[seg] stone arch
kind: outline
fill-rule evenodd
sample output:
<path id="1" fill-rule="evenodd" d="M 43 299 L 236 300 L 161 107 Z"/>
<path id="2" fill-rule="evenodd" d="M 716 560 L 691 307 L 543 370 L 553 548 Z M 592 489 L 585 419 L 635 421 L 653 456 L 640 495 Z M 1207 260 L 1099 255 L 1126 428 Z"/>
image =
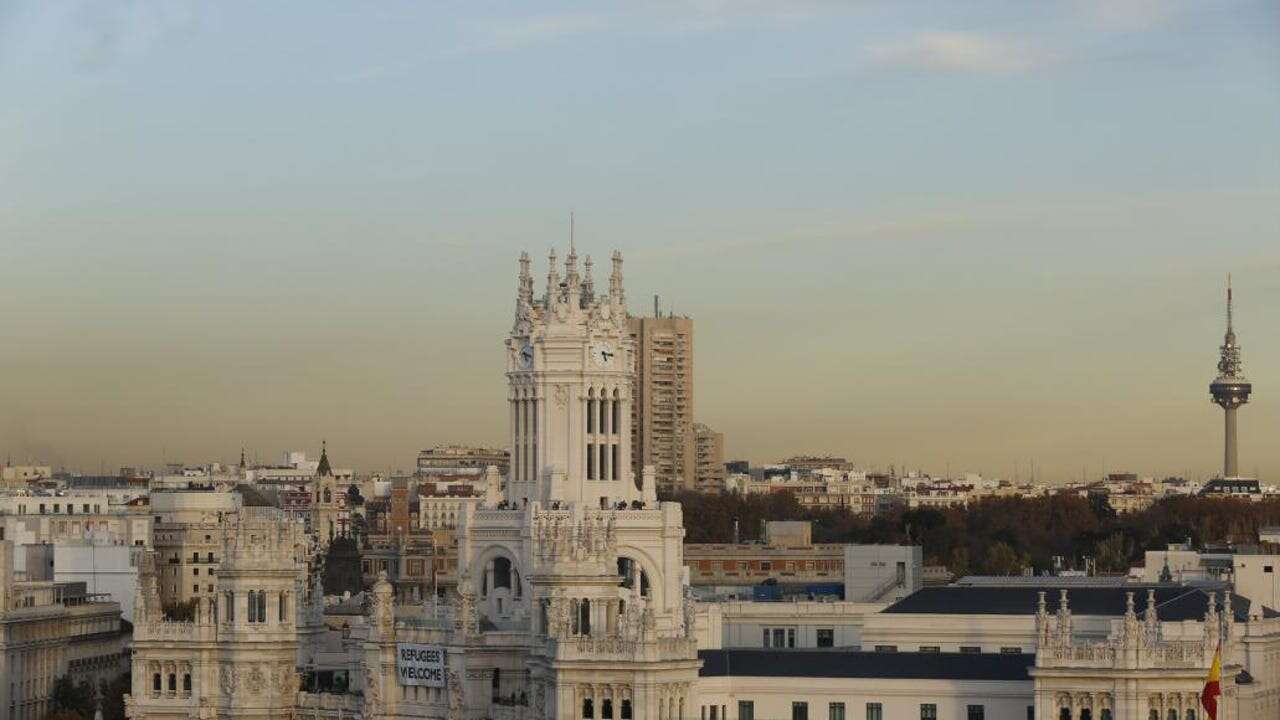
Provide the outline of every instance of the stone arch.
<path id="1" fill-rule="evenodd" d="M 657 609 L 666 609 L 671 601 L 666 595 L 666 584 L 659 565 L 648 551 L 638 546 L 618 544 L 616 554 L 618 558 L 627 558 L 637 563 L 641 569 L 648 575 L 650 588 L 649 598 Z"/>
<path id="2" fill-rule="evenodd" d="M 486 546 L 472 558 L 468 566 L 468 572 L 478 601 L 477 606 L 481 614 L 493 619 L 508 619 L 524 613 L 525 598 L 529 594 L 525 585 L 527 579 L 520 562 L 520 554 L 511 546 L 500 543 Z M 495 581 L 495 564 L 501 566 L 496 569 L 506 573 L 506 583 L 500 586 Z"/>

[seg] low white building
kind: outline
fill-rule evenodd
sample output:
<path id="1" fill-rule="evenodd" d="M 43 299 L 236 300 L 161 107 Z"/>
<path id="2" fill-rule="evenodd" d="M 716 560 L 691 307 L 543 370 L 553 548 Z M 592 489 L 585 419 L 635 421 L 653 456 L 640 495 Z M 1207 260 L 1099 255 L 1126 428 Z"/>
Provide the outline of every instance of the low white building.
<path id="1" fill-rule="evenodd" d="M 884 609 L 888 603 L 817 602 L 756 602 L 732 601 L 717 603 L 700 603 L 698 610 L 699 649 L 770 648 L 803 649 L 837 648 L 858 649 L 861 644 L 862 631 L 866 618 Z"/>
<path id="2" fill-rule="evenodd" d="M 84 582 L 88 594 L 96 596 L 109 596 L 109 600 L 119 604 L 123 618 L 132 622 L 137 578 L 138 559 L 145 548 L 136 546 L 95 544 L 88 542 L 62 543 L 53 546 L 54 582 Z"/>
<path id="3" fill-rule="evenodd" d="M 703 663 L 698 682 L 696 711 L 682 717 L 700 720 L 913 720 L 1026 720 L 1034 701 L 1034 686 L 1028 673 L 1035 660 L 1031 655 L 998 655 L 961 656 L 952 654 L 747 650 L 700 651 Z"/>
<path id="4" fill-rule="evenodd" d="M 845 601 L 857 603 L 893 602 L 906 597 L 922 587 L 923 559 L 922 546 L 884 545 L 845 545 L 844 569 Z"/>

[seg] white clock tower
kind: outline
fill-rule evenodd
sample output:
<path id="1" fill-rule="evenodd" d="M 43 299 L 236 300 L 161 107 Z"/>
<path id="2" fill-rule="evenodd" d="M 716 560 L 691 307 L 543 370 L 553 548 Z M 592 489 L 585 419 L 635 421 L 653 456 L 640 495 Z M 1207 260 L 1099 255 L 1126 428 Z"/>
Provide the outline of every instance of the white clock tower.
<path id="1" fill-rule="evenodd" d="M 516 317 L 507 345 L 512 461 L 506 497 L 515 502 L 566 503 L 607 508 L 636 501 L 654 500 L 653 491 L 633 477 L 631 458 L 631 413 L 634 349 L 628 330 L 620 253 L 614 252 L 608 292 L 597 297 L 593 283 L 591 258 L 585 260 L 584 275 L 579 275 L 576 251 L 571 248 L 562 279 L 557 270 L 556 255 L 552 250 L 545 296 L 535 299 L 528 255 L 521 255 Z"/>

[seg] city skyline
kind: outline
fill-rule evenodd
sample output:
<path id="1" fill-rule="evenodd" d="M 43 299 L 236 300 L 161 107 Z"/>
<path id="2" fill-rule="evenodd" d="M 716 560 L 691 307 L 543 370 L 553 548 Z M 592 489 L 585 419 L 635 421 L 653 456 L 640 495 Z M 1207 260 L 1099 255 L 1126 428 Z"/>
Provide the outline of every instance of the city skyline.
<path id="1" fill-rule="evenodd" d="M 1276 477 L 1280 340 L 1265 329 L 1279 301 L 1280 143 L 1271 124 L 1280 107 L 1274 6 L 1251 2 L 1223 9 L 1176 3 L 1071 3 L 1014 9 L 999 3 L 936 6 L 932 13 L 886 5 L 652 2 L 608 13 L 589 6 L 432 10 L 313 7 L 306 12 L 139 2 L 110 8 L 19 2 L 0 10 L 0 84 L 26 101 L 0 107 L 0 257 L 10 272 L 0 287 L 0 454 L 79 468 L 235 459 L 243 445 L 263 459 L 328 440 L 336 463 L 362 469 L 411 468 L 418 450 L 443 441 L 503 445 L 502 348 L 492 340 L 508 320 L 516 251 L 568 247 L 568 212 L 576 210 L 579 252 L 619 249 L 627 256 L 631 312 L 646 313 L 652 296 L 697 322 L 696 419 L 724 433 L 726 457 L 762 462 L 802 453 L 839 453 L 865 466 L 1029 476 L 1066 481 L 1110 471 L 1209 476 L 1222 466 L 1222 422 L 1206 391 L 1223 331 L 1222 281 L 1234 272 L 1237 330 L 1255 392 L 1238 428 L 1241 472 Z M 296 24 L 297 47 L 281 48 L 278 37 Z"/>

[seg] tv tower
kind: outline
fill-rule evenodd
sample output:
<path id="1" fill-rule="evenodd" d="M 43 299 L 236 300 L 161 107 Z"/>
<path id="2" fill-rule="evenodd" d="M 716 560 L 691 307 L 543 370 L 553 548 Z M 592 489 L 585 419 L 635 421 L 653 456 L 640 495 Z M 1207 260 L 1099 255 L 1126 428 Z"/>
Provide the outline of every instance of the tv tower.
<path id="1" fill-rule="evenodd" d="M 1240 351 L 1233 328 L 1231 279 L 1228 274 L 1227 291 L 1226 331 L 1217 367 L 1218 375 L 1210 385 L 1211 400 L 1224 409 L 1224 455 L 1223 478 L 1239 477 L 1238 467 L 1236 427 L 1236 410 L 1248 401 L 1251 391 L 1251 384 L 1243 374 Z"/>

